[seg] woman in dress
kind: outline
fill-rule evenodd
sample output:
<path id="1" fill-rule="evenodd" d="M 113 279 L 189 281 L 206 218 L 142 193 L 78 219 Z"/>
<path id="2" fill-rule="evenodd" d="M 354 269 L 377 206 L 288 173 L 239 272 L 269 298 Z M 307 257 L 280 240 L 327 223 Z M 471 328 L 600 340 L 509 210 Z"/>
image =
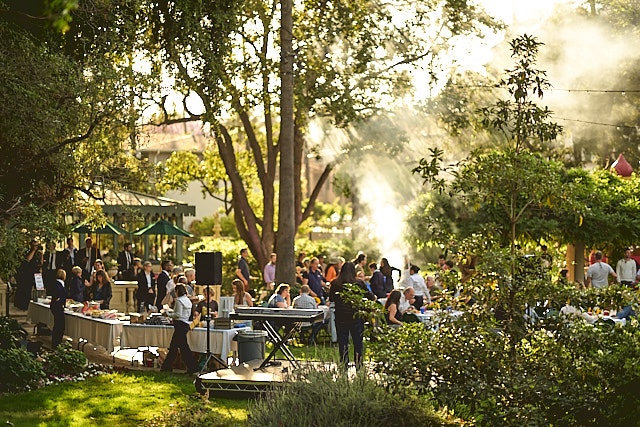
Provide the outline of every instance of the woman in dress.
<path id="1" fill-rule="evenodd" d="M 107 274 L 104 270 L 99 270 L 95 272 L 95 282 L 92 289 L 93 299 L 95 301 L 100 301 L 100 308 L 104 310 L 109 309 L 109 305 L 112 294 L 111 284 Z"/>
<path id="2" fill-rule="evenodd" d="M 331 283 L 329 297 L 330 301 L 335 302 L 335 321 L 338 337 L 339 352 L 342 363 L 347 367 L 349 362 L 348 349 L 350 334 L 353 341 L 354 349 L 354 358 L 357 368 L 362 365 L 363 351 L 363 343 L 364 323 L 363 319 L 355 316 L 356 310 L 353 306 L 343 301 L 341 294 L 345 289 L 344 284 L 354 284 L 365 291 L 365 297 L 373 302 L 376 298 L 367 288 L 364 282 L 356 278 L 356 272 L 355 265 L 351 262 L 346 262 L 342 267 L 339 276 Z"/>
<path id="3" fill-rule="evenodd" d="M 174 331 L 167 356 L 161 367 L 161 371 L 170 372 L 174 361 L 177 356 L 177 352 L 180 348 L 180 353 L 183 360 L 187 366 L 187 373 L 191 374 L 197 371 L 197 363 L 192 353 L 187 341 L 187 334 L 190 329 L 189 317 L 191 316 L 192 304 L 187 295 L 186 287 L 180 283 L 176 285 L 175 290 L 177 297 L 173 317 L 173 321 Z"/>
<path id="4" fill-rule="evenodd" d="M 253 304 L 251 296 L 248 292 L 245 292 L 243 283 L 240 279 L 236 279 L 232 282 L 232 286 L 234 290 L 234 306 L 248 306 L 252 308 Z"/>
<path id="5" fill-rule="evenodd" d="M 385 303 L 385 309 L 388 311 L 385 315 L 385 319 L 387 320 L 387 324 L 396 329 L 402 326 L 402 314 L 399 309 L 399 305 L 401 297 L 401 292 L 398 290 L 393 290 L 390 294 Z"/>

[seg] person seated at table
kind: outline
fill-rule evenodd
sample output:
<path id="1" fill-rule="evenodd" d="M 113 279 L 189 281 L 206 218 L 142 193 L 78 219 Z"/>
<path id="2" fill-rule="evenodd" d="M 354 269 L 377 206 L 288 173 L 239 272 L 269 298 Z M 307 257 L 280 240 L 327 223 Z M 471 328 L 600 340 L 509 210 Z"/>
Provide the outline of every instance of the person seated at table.
<path id="1" fill-rule="evenodd" d="M 396 329 L 403 325 L 402 320 L 402 314 L 399 309 L 399 305 L 401 296 L 401 292 L 398 290 L 393 290 L 389 295 L 385 303 L 385 308 L 387 311 L 385 314 L 385 318 L 388 324 L 394 329 Z"/>
<path id="2" fill-rule="evenodd" d="M 56 273 L 56 283 L 52 293 L 52 299 L 50 305 L 50 309 L 54 319 L 54 323 L 52 331 L 52 346 L 54 350 L 61 344 L 64 335 L 65 325 L 64 309 L 66 302 L 66 291 L 64 287 L 64 282 L 66 278 L 66 272 L 60 268 Z"/>
<path id="3" fill-rule="evenodd" d="M 290 298 L 289 289 L 290 288 L 288 284 L 280 284 L 277 289 L 275 293 L 270 297 L 268 304 L 268 308 L 287 308 L 290 306 L 291 302 Z"/>
<path id="4" fill-rule="evenodd" d="M 196 307 L 194 312 L 194 316 L 198 315 L 202 315 L 201 318 L 204 319 L 204 316 L 210 314 L 212 318 L 217 317 L 218 313 L 218 303 L 215 299 L 214 301 L 215 293 L 214 289 L 209 287 L 205 287 L 205 299 L 199 302 Z M 207 291 L 208 289 L 210 292 L 207 296 Z M 244 289 L 244 284 L 240 281 L 243 286 Z"/>
<path id="5" fill-rule="evenodd" d="M 104 310 L 109 309 L 109 304 L 112 297 L 112 292 L 111 283 L 106 272 L 103 270 L 98 270 L 95 274 L 95 282 L 93 286 L 92 291 L 93 300 L 100 302 L 100 308 Z"/>
<path id="6" fill-rule="evenodd" d="M 129 268 L 122 273 L 122 279 L 126 281 L 137 281 L 137 278 L 142 269 L 142 262 L 140 258 L 134 258 Z"/>
<path id="7" fill-rule="evenodd" d="M 248 292 L 245 292 L 243 282 L 239 279 L 235 279 L 232 283 L 232 287 L 234 291 L 234 307 L 239 306 L 244 306 L 253 307 L 253 302 L 251 296 Z"/>
<path id="8" fill-rule="evenodd" d="M 412 287 L 408 287 L 404 289 L 401 295 L 400 301 L 398 305 L 398 309 L 402 315 L 415 309 L 413 305 L 415 302 L 415 291 Z"/>
<path id="9" fill-rule="evenodd" d="M 177 297 L 173 317 L 174 332 L 171 341 L 168 353 L 161 367 L 161 371 L 167 372 L 171 372 L 173 363 L 177 354 L 179 348 L 182 359 L 187 366 L 187 372 L 189 375 L 197 371 L 197 363 L 192 353 L 187 341 L 187 334 L 190 330 L 190 325 L 189 318 L 191 314 L 192 303 L 186 295 L 186 287 L 182 284 L 177 284 L 175 289 Z"/>
<path id="10" fill-rule="evenodd" d="M 293 309 L 318 309 L 318 304 L 314 297 L 310 297 L 310 289 L 308 285 L 303 285 L 300 290 L 300 295 L 293 299 Z M 315 344 L 315 338 L 325 322 L 316 322 L 312 324 L 308 323 L 303 324 L 303 327 L 307 327 L 311 326 L 312 328 L 311 334 L 309 338 L 309 344 Z M 326 321 L 328 322 L 328 318 Z"/>
<path id="11" fill-rule="evenodd" d="M 79 302 L 85 302 L 85 285 L 82 279 L 82 268 L 78 266 L 74 266 L 71 270 L 72 276 L 69 287 L 70 295 L 70 299 Z"/>

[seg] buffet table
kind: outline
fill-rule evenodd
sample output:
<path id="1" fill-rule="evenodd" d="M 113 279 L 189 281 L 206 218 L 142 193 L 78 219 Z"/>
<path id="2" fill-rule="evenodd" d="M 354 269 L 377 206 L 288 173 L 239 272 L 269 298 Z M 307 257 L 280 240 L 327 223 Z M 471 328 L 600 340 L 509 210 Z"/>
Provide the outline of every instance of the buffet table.
<path id="1" fill-rule="evenodd" d="M 128 324 L 123 326 L 120 342 L 121 348 L 157 347 L 162 348 L 169 348 L 174 329 L 173 326 L 158 325 Z M 237 351 L 237 343 L 232 339 L 240 330 L 251 330 L 247 327 L 228 329 L 213 329 L 213 327 L 209 330 L 210 342 L 210 353 L 222 355 L 223 359 L 232 351 Z M 195 352 L 206 353 L 207 339 L 207 332 L 206 328 L 195 328 L 187 334 L 187 339 L 190 349 Z"/>
<path id="2" fill-rule="evenodd" d="M 65 310 L 65 335 L 77 341 L 83 339 L 93 344 L 104 347 L 109 353 L 113 352 L 114 348 L 117 344 L 117 340 L 122 334 L 123 326 L 129 323 L 124 321 L 96 318 L 89 317 L 82 314 Z M 51 328 L 53 327 L 53 316 L 48 304 L 32 301 L 29 305 L 27 316 L 28 320 L 33 324 L 42 323 Z"/>

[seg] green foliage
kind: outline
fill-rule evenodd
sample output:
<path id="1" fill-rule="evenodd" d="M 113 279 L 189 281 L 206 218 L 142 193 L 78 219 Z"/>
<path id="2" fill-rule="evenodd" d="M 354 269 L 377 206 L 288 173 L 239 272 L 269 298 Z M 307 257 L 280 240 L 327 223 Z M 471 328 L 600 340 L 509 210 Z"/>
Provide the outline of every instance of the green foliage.
<path id="1" fill-rule="evenodd" d="M 13 348 L 19 348 L 21 345 L 20 341 L 26 339 L 28 335 L 17 320 L 4 316 L 0 316 L 0 350 L 5 350 Z"/>
<path id="2" fill-rule="evenodd" d="M 550 423 L 576 425 L 605 424 L 631 422 L 638 417 L 638 392 L 640 385 L 640 372 L 631 361 L 636 360 L 640 351 L 640 334 L 635 320 L 625 327 L 613 327 L 606 324 L 586 325 L 581 320 L 571 321 L 563 318 L 548 320 L 530 329 L 525 338 L 517 343 L 515 361 L 508 349 L 510 345 L 508 335 L 502 333 L 500 323 L 487 311 L 470 307 L 460 320 L 440 322 L 438 333 L 424 329 L 421 325 L 406 325 L 396 331 L 389 330 L 371 345 L 375 369 L 389 386 L 400 388 L 408 387 L 421 393 L 434 396 L 439 403 L 452 409 L 456 415 L 465 419 L 474 419 L 480 425 L 545 425 Z"/>
<path id="3" fill-rule="evenodd" d="M 356 308 L 356 317 L 362 318 L 367 323 L 376 329 L 385 324 L 384 316 L 387 311 L 377 302 L 366 299 L 365 296 L 366 291 L 355 284 L 343 284 L 343 290 L 340 295 L 344 303 L 353 307 Z M 368 333 L 372 332 L 370 329 Z"/>
<path id="4" fill-rule="evenodd" d="M 84 13 L 88 2 L 82 2 L 82 7 L 75 1 L 56 0 L 28 2 L 4 2 L 0 4 L 0 36 L 3 42 L 0 52 L 0 78 L 4 83 L 0 89 L 0 102 L 12 108 L 0 108 L 0 178 L 0 239 L 3 243 L 0 275 L 7 280 L 19 265 L 19 257 L 25 242 L 34 237 L 53 241 L 70 232 L 59 218 L 68 213 L 96 212 L 91 200 L 103 197 L 101 186 L 116 187 L 127 184 L 133 188 L 147 182 L 145 165 L 128 154 L 129 143 L 125 142 L 137 114 L 130 92 L 139 83 L 131 77 L 131 65 L 112 51 L 116 43 L 105 34 L 106 27 L 96 26 L 81 35 L 70 29 L 65 36 L 49 27 L 50 20 L 65 26 L 70 23 L 69 13 Z M 111 46 L 108 53 L 99 51 L 105 46 Z M 73 20 L 72 27 L 77 30 L 78 22 Z M 82 53 L 76 50 L 81 43 L 83 48 Z"/>
<path id="5" fill-rule="evenodd" d="M 376 245 L 371 241 L 354 240 L 349 238 L 339 239 L 310 240 L 306 238 L 296 238 L 296 253 L 305 252 L 308 257 L 321 255 L 325 255 L 325 264 L 333 257 L 341 256 L 347 260 L 353 259 L 360 250 L 366 253 L 369 261 L 377 260 L 380 255 Z"/>
<path id="6" fill-rule="evenodd" d="M 406 426 L 423 425 L 428 426 L 454 424 L 434 412 L 427 402 L 412 395 L 394 395 L 363 372 L 351 378 L 345 373 L 324 369 L 301 369 L 294 372 L 289 380 L 275 387 L 249 407 L 247 426 L 300 426 L 323 425 L 346 426 L 395 425 Z"/>
<path id="7" fill-rule="evenodd" d="M 189 231 L 193 234 L 195 239 L 198 239 L 205 236 L 214 236 L 214 230 L 213 232 L 216 222 L 216 216 L 211 216 L 209 217 L 205 217 L 201 220 L 195 220 L 190 224 Z M 230 237 L 235 239 L 239 239 L 239 235 L 232 217 L 225 215 L 218 218 L 220 229 L 220 235 L 224 237 Z"/>
<path id="8" fill-rule="evenodd" d="M 195 263 L 195 252 L 206 251 L 218 251 L 222 252 L 222 291 L 223 295 L 233 295 L 232 282 L 237 277 L 236 272 L 241 249 L 246 248 L 246 243 L 241 240 L 216 239 L 208 237 L 204 237 L 201 241 L 191 244 L 188 249 L 189 253 L 186 257 L 186 262 Z M 262 278 L 262 269 L 257 264 L 256 260 L 249 256 L 247 259 L 251 276 Z M 250 282 L 255 289 L 259 289 L 265 285 L 261 278 Z"/>
<path id="9" fill-rule="evenodd" d="M 43 379 L 44 375 L 41 363 L 37 361 L 33 355 L 23 348 L 10 348 L 8 349 L 0 349 L 0 388 L 0 392 L 22 391 L 38 385 L 39 381 Z"/>
<path id="10" fill-rule="evenodd" d="M 70 343 L 66 342 L 57 347 L 53 352 L 47 354 L 44 368 L 47 374 L 59 376 L 62 375 L 76 375 L 83 371 L 87 363 L 87 358 L 83 352 L 73 349 Z"/>

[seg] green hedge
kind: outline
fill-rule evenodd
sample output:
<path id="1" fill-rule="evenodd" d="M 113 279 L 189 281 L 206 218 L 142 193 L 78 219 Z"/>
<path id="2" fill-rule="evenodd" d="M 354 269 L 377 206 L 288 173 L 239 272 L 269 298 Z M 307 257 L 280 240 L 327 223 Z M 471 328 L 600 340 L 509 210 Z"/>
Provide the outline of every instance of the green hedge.
<path id="1" fill-rule="evenodd" d="M 38 386 L 40 382 L 45 376 L 41 363 L 33 357 L 33 355 L 23 348 L 13 348 L 9 349 L 4 349 L 0 350 L 0 392 L 9 392 L 22 391 L 29 388 Z"/>

